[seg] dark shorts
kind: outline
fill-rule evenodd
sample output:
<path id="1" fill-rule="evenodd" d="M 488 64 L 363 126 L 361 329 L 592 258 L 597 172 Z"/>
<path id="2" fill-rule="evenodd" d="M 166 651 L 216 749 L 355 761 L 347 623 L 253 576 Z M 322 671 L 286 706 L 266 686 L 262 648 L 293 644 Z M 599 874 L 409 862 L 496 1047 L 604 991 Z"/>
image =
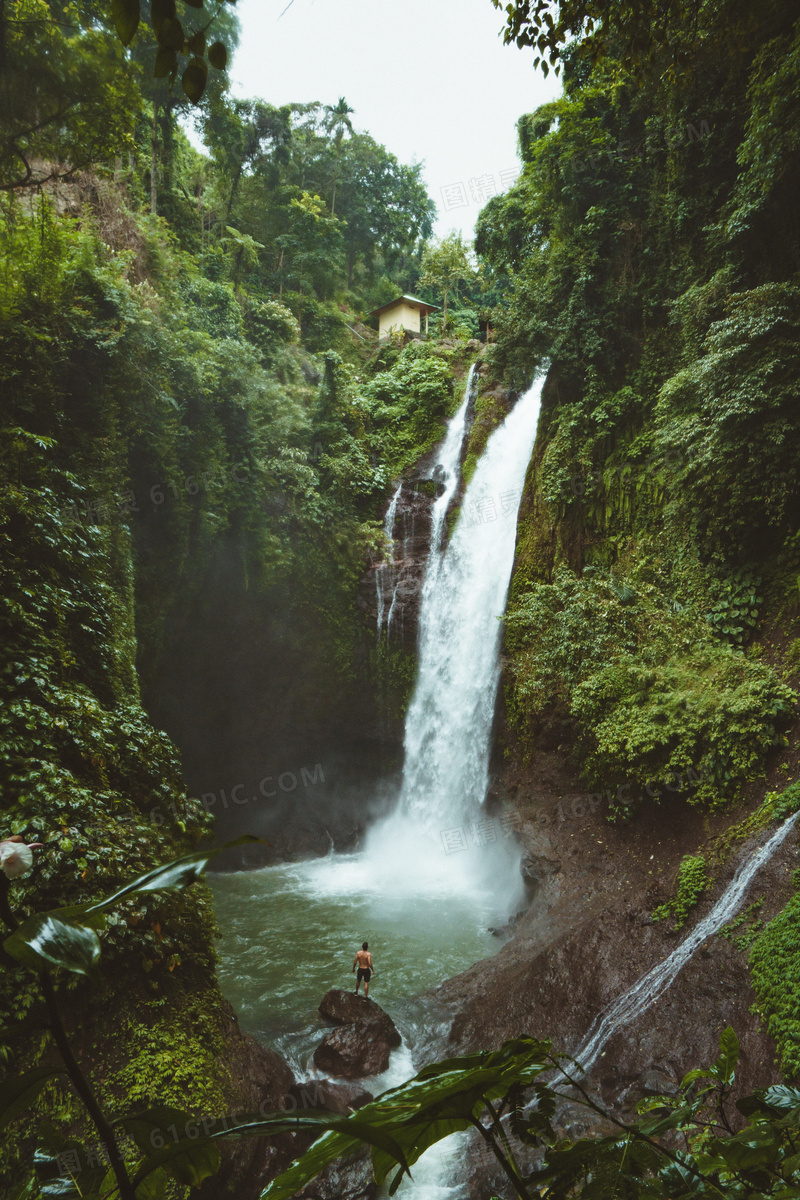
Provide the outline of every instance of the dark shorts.
<path id="1" fill-rule="evenodd" d="M 364 980 L 367 984 L 370 980 L 371 976 L 371 972 L 369 968 L 359 968 L 357 972 L 357 982 Z"/>

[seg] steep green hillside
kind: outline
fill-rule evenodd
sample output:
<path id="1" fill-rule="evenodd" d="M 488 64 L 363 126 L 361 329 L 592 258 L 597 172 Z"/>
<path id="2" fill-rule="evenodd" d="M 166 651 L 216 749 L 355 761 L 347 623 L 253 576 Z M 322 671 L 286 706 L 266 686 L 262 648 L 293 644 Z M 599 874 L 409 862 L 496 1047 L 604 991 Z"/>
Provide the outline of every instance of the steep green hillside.
<path id="1" fill-rule="evenodd" d="M 796 185 L 800 31 L 794 6 L 776 1 L 756 10 L 734 3 L 685 5 L 676 1 L 659 10 L 657 33 L 640 5 L 627 18 L 604 8 L 602 28 L 563 50 L 564 96 L 519 121 L 523 175 L 507 195 L 491 200 L 479 218 L 477 248 L 507 291 L 492 320 L 499 332 L 491 369 L 514 387 L 524 386 L 536 367 L 548 371 L 537 446 L 528 477 L 507 626 L 507 704 L 515 733 L 530 752 L 549 721 L 568 721 L 572 756 L 590 789 L 610 794 L 617 817 L 670 792 L 711 808 L 763 792 L 765 768 L 783 753 L 787 782 L 799 770 L 793 744 L 784 751 L 796 704 L 800 514 L 796 470 L 800 441 L 798 357 L 800 238 L 792 192 Z"/>

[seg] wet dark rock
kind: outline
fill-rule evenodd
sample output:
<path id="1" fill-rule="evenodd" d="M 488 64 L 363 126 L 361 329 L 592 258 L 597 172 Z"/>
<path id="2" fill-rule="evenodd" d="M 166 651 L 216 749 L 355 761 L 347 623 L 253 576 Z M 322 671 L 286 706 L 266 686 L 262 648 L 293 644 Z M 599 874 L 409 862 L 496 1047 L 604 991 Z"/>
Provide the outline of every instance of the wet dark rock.
<path id="1" fill-rule="evenodd" d="M 333 1029 L 314 1051 L 314 1063 L 319 1069 L 338 1077 L 348 1079 L 355 1079 L 382 1073 L 388 1066 L 393 1042 L 390 1038 L 384 1023 L 376 1020 L 362 1020 Z"/>
<path id="2" fill-rule="evenodd" d="M 323 1079 L 309 1081 L 292 1086 L 284 1099 L 283 1108 L 288 1112 L 301 1112 L 322 1109 L 342 1115 L 347 1115 L 368 1103 L 375 1097 L 357 1083 L 335 1081 Z"/>
<path id="3" fill-rule="evenodd" d="M 343 1162 L 335 1162 L 331 1164 L 303 1189 L 296 1194 L 295 1200 L 373 1200 L 378 1194 L 378 1188 L 373 1179 L 370 1150 L 366 1149 Z"/>
<path id="4" fill-rule="evenodd" d="M 234 1088 L 232 1108 L 240 1112 L 279 1111 L 285 1105 L 285 1098 L 295 1085 L 293 1074 L 289 1066 L 277 1052 L 261 1045 L 240 1029 L 237 1019 L 228 1002 L 223 1002 L 227 1023 L 223 1036 L 225 1045 L 224 1060 Z M 199 1200 L 228 1200 L 233 1195 L 239 1200 L 257 1200 L 266 1184 L 290 1165 L 307 1143 L 289 1133 L 271 1138 L 223 1139 L 219 1144 L 221 1159 L 220 1169 L 215 1175 L 205 1180 L 193 1195 Z"/>
<path id="5" fill-rule="evenodd" d="M 395 513 L 392 551 L 375 558 L 359 585 L 358 602 L 365 620 L 373 629 L 377 627 L 379 589 L 383 596 L 385 621 L 393 598 L 394 610 L 389 636 L 392 641 L 411 648 L 416 646 L 421 588 L 429 551 L 432 505 L 442 489 L 439 481 L 428 477 L 426 473 L 432 467 L 419 465 L 415 478 L 404 482 Z"/>
<path id="6" fill-rule="evenodd" d="M 401 1037 L 390 1016 L 373 1000 L 344 989 L 335 988 L 326 993 L 319 1006 L 319 1012 L 326 1021 L 339 1026 L 360 1022 L 375 1022 L 381 1025 L 385 1032 L 389 1045 L 393 1047 L 400 1045 Z"/>
<path id="7" fill-rule="evenodd" d="M 323 998 L 318 1010 L 324 1018 L 338 1026 L 328 1034 L 314 1052 L 314 1062 L 318 1068 L 339 1078 L 354 1079 L 381 1073 L 388 1066 L 391 1049 L 401 1044 L 401 1036 L 389 1015 L 372 1000 L 343 989 L 331 989 Z"/>
<path id="8" fill-rule="evenodd" d="M 677 1082 L 662 1071 L 651 1069 L 644 1072 L 638 1081 L 637 1090 L 643 1095 L 675 1095 L 679 1092 Z"/>
<path id="9" fill-rule="evenodd" d="M 499 927 L 489 927 L 488 932 L 497 937 L 506 937 L 510 936 L 514 933 L 525 914 L 526 910 L 521 910 L 512 916 L 508 923 Z"/>
<path id="10" fill-rule="evenodd" d="M 561 865 L 559 861 L 550 859 L 541 855 L 529 855 L 524 858 L 520 868 L 522 877 L 525 884 L 527 895 L 532 899 L 547 880 L 560 871 Z"/>

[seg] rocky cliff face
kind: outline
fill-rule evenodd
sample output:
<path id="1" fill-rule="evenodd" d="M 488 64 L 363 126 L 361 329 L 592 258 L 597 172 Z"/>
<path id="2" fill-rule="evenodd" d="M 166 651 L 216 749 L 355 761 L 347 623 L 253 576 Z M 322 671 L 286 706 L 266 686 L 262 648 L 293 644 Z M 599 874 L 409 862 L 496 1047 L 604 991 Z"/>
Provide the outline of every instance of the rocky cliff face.
<path id="1" fill-rule="evenodd" d="M 393 547 L 384 554 L 374 556 L 360 584 L 358 603 L 366 624 L 393 644 L 413 653 L 417 642 L 420 596 L 430 543 L 431 508 L 438 491 L 436 483 L 424 474 L 425 467 L 421 464 L 410 479 L 403 481 L 396 507 L 393 528 Z"/>
<path id="2" fill-rule="evenodd" d="M 556 1049 L 575 1054 L 598 1014 L 649 969 L 667 957 L 723 893 L 737 869 L 767 837 L 765 831 L 741 843 L 722 868 L 714 885 L 678 932 L 669 918 L 654 922 L 650 912 L 673 894 L 676 870 L 683 856 L 703 849 L 754 806 L 754 796 L 745 797 L 738 811 L 705 815 L 675 797 L 640 808 L 626 824 L 608 823 L 608 797 L 589 796 L 566 764 L 564 746 L 538 750 L 530 767 L 513 760 L 498 771 L 489 800 L 495 811 L 515 812 L 529 886 L 530 906 L 515 924 L 514 934 L 498 954 L 439 986 L 430 996 L 449 1013 L 448 1033 L 432 1051 L 441 1057 L 495 1048 L 508 1038 L 525 1034 L 552 1039 Z M 721 1031 L 732 1024 L 742 1044 L 735 1094 L 741 1095 L 779 1079 L 775 1045 L 751 1009 L 755 1000 L 747 965 L 747 949 L 738 945 L 735 937 L 715 935 L 699 948 L 660 998 L 638 1018 L 610 1038 L 588 1078 L 590 1088 L 605 1108 L 624 1117 L 647 1095 L 672 1093 L 687 1070 L 714 1061 Z M 791 876 L 800 855 L 796 834 L 790 836 L 753 879 L 742 907 L 763 898 L 760 914 L 765 922 L 780 911 L 793 891 Z M 494 1164 L 477 1144 L 470 1147 L 471 1196 L 510 1195 Z M 597 1117 L 573 1106 L 560 1115 L 563 1130 L 572 1138 L 599 1126 Z"/>

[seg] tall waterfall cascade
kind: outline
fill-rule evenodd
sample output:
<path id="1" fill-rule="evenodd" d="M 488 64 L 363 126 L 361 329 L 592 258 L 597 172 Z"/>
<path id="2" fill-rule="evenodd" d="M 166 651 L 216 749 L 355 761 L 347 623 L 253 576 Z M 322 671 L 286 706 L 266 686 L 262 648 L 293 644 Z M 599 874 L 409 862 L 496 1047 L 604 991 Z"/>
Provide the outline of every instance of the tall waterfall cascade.
<path id="1" fill-rule="evenodd" d="M 518 851 L 483 815 L 482 808 L 488 786 L 492 728 L 500 670 L 501 623 L 513 563 L 518 505 L 536 433 L 542 381 L 538 379 L 491 436 L 464 495 L 460 513 L 449 540 L 445 539 L 447 511 L 459 485 L 458 472 L 471 380 L 458 413 L 452 418 L 431 475 L 444 485 L 433 506 L 430 552 L 421 596 L 418 681 L 406 716 L 403 777 L 398 803 L 392 816 L 372 830 L 367 840 L 367 855 L 381 855 L 382 870 L 401 872 L 406 886 L 413 890 L 415 879 L 440 878 L 442 887 L 468 891 L 488 885 L 508 889 L 508 903 L 519 894 Z"/>
<path id="2" fill-rule="evenodd" d="M 671 954 L 639 978 L 632 987 L 611 1003 L 597 1019 L 583 1043 L 573 1055 L 587 1073 L 594 1065 L 606 1044 L 620 1028 L 630 1023 L 645 1012 L 670 986 L 679 972 L 700 946 L 734 916 L 754 875 L 779 847 L 793 828 L 799 814 L 794 814 L 784 821 L 762 847 L 740 866 L 728 887 L 709 913 L 704 917 Z"/>

